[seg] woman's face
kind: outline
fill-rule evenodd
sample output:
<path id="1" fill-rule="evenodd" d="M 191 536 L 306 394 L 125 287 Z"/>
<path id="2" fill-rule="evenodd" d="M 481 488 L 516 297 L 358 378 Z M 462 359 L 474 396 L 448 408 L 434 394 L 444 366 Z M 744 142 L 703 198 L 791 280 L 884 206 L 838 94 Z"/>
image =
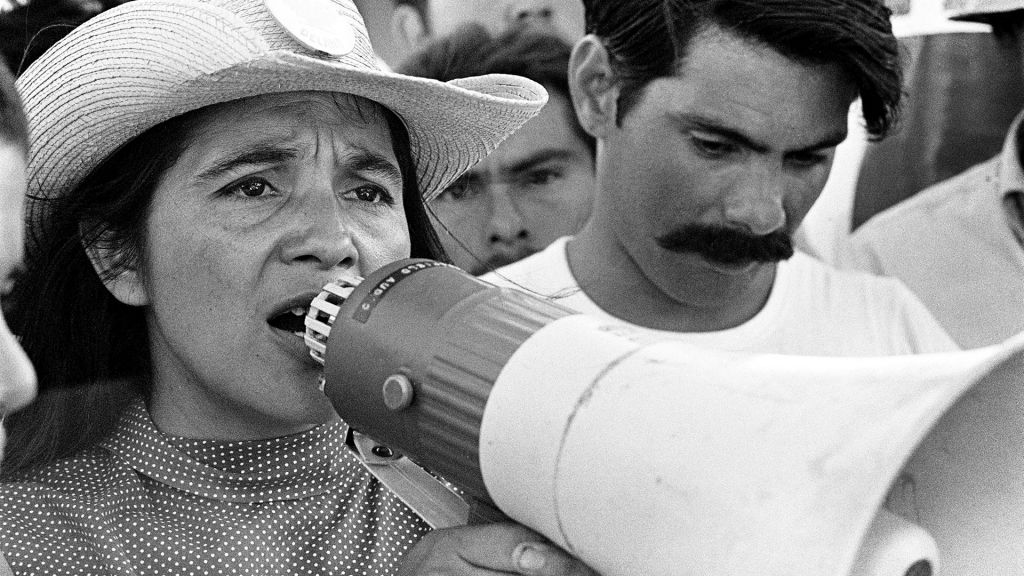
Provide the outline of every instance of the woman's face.
<path id="1" fill-rule="evenodd" d="M 372 102 L 345 95 L 310 92 L 263 96 L 225 104 L 201 112 L 183 154 L 160 180 L 148 218 L 144 264 L 137 282 L 120 287 L 121 299 L 146 305 L 154 368 L 153 392 L 150 407 L 155 422 L 166 434 L 227 439 L 265 438 L 294 433 L 336 417 L 317 384 L 320 368 L 311 358 L 301 336 L 303 312 L 322 286 L 343 272 L 364 275 L 391 261 L 410 256 L 410 242 L 402 195 L 403 181 L 383 110 Z"/>
<path id="2" fill-rule="evenodd" d="M 14 279 L 21 267 L 24 251 L 23 205 L 26 188 L 26 167 L 24 153 L 21 147 L 0 141 L 0 220 L 0 281 L 5 297 L 9 292 Z M 0 416 L 8 414 L 28 404 L 35 395 L 36 379 L 35 373 L 24 351 L 11 332 L 4 319 L 0 314 Z M 0 456 L 5 440 L 5 433 L 0 426 Z"/>

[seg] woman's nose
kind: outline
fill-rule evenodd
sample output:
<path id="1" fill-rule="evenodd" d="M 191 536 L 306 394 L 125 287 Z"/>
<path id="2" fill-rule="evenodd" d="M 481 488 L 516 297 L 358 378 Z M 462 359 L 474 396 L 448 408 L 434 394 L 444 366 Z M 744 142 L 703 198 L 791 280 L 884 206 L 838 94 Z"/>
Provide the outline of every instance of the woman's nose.
<path id="1" fill-rule="evenodd" d="M 308 263 L 319 269 L 328 270 L 336 268 L 357 269 L 359 262 L 359 255 L 353 239 L 351 228 L 341 209 L 334 200 L 327 202 L 308 203 L 305 209 L 297 211 L 294 215 L 293 230 L 284 241 L 283 256 L 286 262 Z"/>

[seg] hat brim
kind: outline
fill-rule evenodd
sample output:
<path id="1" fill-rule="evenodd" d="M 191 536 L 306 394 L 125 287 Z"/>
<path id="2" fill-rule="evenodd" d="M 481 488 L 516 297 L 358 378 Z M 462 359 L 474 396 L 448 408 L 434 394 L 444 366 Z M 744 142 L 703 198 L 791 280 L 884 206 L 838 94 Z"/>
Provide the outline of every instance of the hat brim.
<path id="1" fill-rule="evenodd" d="M 29 164 L 29 222 L 44 216 L 48 199 L 64 195 L 119 148 L 159 123 L 205 107 L 260 95 L 304 91 L 320 91 L 351 94 L 375 101 L 397 114 L 407 129 L 420 192 L 429 201 L 543 108 L 548 96 L 541 84 L 517 76 L 489 75 L 446 82 L 378 70 L 370 54 L 354 53 L 341 59 L 297 51 L 278 39 L 279 48 L 229 11 L 185 0 L 135 1 L 94 18 L 58 43 L 32 65 L 18 81 L 33 133 Z M 190 29 L 193 38 L 181 33 Z"/>
<path id="2" fill-rule="evenodd" d="M 77 183 L 65 176 L 68 166 L 95 166 L 125 143 L 164 121 L 207 106 L 265 94 L 304 91 L 323 91 L 357 95 L 381 104 L 401 118 L 408 131 L 421 192 L 429 201 L 510 134 L 510 126 L 521 126 L 543 106 L 548 95 L 540 85 L 516 76 L 491 75 L 444 82 L 383 72 L 354 70 L 300 55 L 284 53 L 275 57 L 231 67 L 166 90 L 136 91 L 134 97 L 125 97 L 115 106 L 100 102 L 97 110 L 79 110 L 80 116 L 69 116 L 34 136 L 36 192 L 43 197 L 59 194 Z M 69 137 L 74 134 L 89 134 L 89 139 Z"/>

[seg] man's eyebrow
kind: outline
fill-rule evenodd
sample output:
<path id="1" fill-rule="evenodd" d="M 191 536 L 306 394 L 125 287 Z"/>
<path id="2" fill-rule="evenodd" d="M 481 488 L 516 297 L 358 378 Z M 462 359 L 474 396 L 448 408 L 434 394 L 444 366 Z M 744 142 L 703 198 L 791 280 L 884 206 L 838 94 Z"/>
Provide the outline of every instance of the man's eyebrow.
<path id="1" fill-rule="evenodd" d="M 227 153 L 199 172 L 193 179 L 197 182 L 203 182 L 215 180 L 225 174 L 244 167 L 262 165 L 275 164 L 292 160 L 300 155 L 300 151 L 294 146 L 281 141 L 266 141 L 246 145 L 244 149 L 235 150 Z"/>
<path id="2" fill-rule="evenodd" d="M 518 159 L 503 167 L 504 171 L 513 174 L 527 171 L 546 162 L 557 161 L 571 160 L 578 156 L 579 152 L 569 149 L 557 148 L 545 148 L 534 151 L 524 158 Z"/>
<path id="3" fill-rule="evenodd" d="M 677 121 L 686 126 L 722 136 L 740 144 L 759 153 L 766 153 L 770 148 L 763 144 L 755 142 L 745 135 L 735 130 L 725 126 L 714 120 L 703 116 L 692 114 L 679 114 L 673 116 Z M 847 138 L 847 132 L 845 127 L 835 133 L 827 135 L 819 141 L 803 148 L 786 152 L 809 152 L 836 147 Z"/>

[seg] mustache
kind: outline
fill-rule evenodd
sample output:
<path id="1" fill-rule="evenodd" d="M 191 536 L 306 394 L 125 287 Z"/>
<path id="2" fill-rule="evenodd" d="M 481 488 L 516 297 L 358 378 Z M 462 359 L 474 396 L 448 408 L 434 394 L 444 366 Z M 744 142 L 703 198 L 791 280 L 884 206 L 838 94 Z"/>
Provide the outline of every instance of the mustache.
<path id="1" fill-rule="evenodd" d="M 775 262 L 790 258 L 794 253 L 791 236 L 781 229 L 765 235 L 755 235 L 736 228 L 698 224 L 689 224 L 655 239 L 660 248 L 679 253 L 696 253 L 711 261 L 729 265 L 756 262 Z"/>

